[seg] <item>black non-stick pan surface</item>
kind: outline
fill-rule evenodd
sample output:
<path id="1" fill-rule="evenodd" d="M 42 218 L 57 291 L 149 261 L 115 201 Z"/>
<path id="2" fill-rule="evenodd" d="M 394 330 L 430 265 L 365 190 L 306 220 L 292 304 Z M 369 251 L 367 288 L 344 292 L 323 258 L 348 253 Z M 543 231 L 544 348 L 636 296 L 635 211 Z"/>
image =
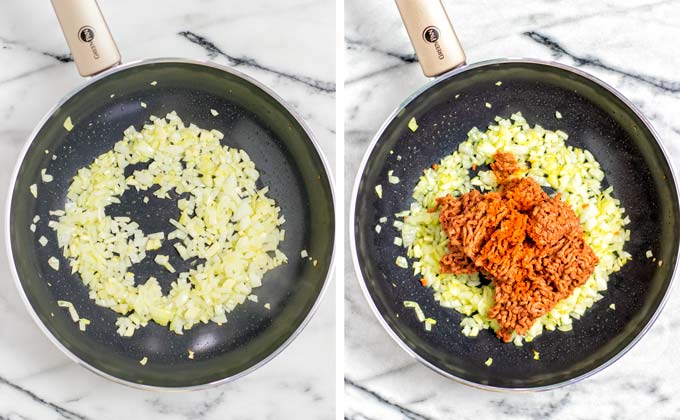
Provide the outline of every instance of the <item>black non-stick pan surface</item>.
<path id="1" fill-rule="evenodd" d="M 575 381 L 611 363 L 633 345 L 652 323 L 664 302 L 675 270 L 680 234 L 677 192 L 671 168 L 649 125 L 625 100 L 591 77 L 561 65 L 521 60 L 480 63 L 448 74 L 407 101 L 379 133 L 360 170 L 356 187 L 353 225 L 355 260 L 364 290 L 379 319 L 401 346 L 428 366 L 446 375 L 470 384 L 490 388 L 519 388 L 544 389 Z M 620 271 L 611 276 L 603 299 L 595 303 L 569 332 L 545 332 L 532 342 L 521 347 L 502 342 L 489 330 L 482 331 L 477 338 L 468 338 L 460 332 L 461 314 L 441 306 L 434 300 L 432 290 L 421 286 L 411 269 L 405 270 L 395 265 L 395 258 L 406 251 L 392 243 L 399 231 L 391 225 L 395 214 L 410 207 L 412 191 L 423 170 L 454 151 L 473 126 L 483 131 L 497 115 L 505 118 L 520 110 L 528 122 L 550 129 L 561 129 L 569 134 L 568 144 L 589 150 L 600 163 L 606 175 L 605 185 L 611 185 L 630 218 L 631 239 L 624 248 L 634 256 Z M 410 308 L 404 308 L 403 300 L 416 300 L 427 315 L 438 320 L 431 332 L 426 332 Z M 392 169 L 402 182 L 393 186 L 387 180 L 387 171 Z M 379 234 L 373 229 L 383 215 L 390 219 Z M 414 133 L 406 126 L 411 117 L 416 117 L 419 128 Z M 644 253 L 650 249 L 663 265 L 646 258 Z M 379 200 L 373 188 L 379 183 L 383 188 L 383 198 Z M 534 360 L 532 349 L 540 352 L 540 360 Z M 490 367 L 484 363 L 490 356 L 494 360 Z M 554 111 L 559 111 L 564 118 L 557 119 Z"/>
<path id="2" fill-rule="evenodd" d="M 334 239 L 334 213 L 331 187 L 325 166 L 306 129 L 281 103 L 253 81 L 222 67 L 194 62 L 156 60 L 149 63 L 128 65 L 96 79 L 64 102 L 46 119 L 28 147 L 17 172 L 9 209 L 8 227 L 11 251 L 20 285 L 34 314 L 54 341 L 82 363 L 108 377 L 129 383 L 154 387 L 189 388 L 237 377 L 270 359 L 294 337 L 313 311 L 323 290 L 331 263 Z M 227 315 L 228 322 L 221 326 L 211 323 L 197 325 L 180 336 L 154 323 L 136 331 L 132 338 L 122 338 L 116 332 L 115 321 L 118 315 L 112 310 L 95 305 L 78 276 L 70 274 L 69 266 L 58 247 L 55 233 L 48 227 L 49 211 L 63 208 L 69 183 L 78 169 L 89 165 L 95 157 L 111 149 L 130 125 L 140 129 L 152 114 L 161 117 L 174 110 L 187 123 L 193 123 L 203 128 L 221 130 L 225 135 L 222 144 L 246 150 L 260 172 L 260 186 L 269 186 L 269 196 L 276 201 L 286 219 L 284 226 L 286 236 L 280 247 L 290 262 L 264 275 L 262 287 L 253 289 L 260 302 L 247 301 Z M 127 191 L 123 196 L 122 204 L 109 207 L 109 214 L 130 216 L 146 233 L 174 230 L 167 219 L 179 217 L 175 200 L 160 200 L 148 192 Z M 151 274 L 158 278 L 165 294 L 177 276 L 161 270 L 149 258 L 133 267 L 134 276 L 144 282 Z M 63 308 L 57 307 L 57 300 L 72 301 L 81 316 L 92 320 L 86 332 L 81 332 Z M 168 255 L 179 272 L 189 269 L 189 262 L 182 261 L 168 241 L 159 252 Z M 46 184 L 39 181 L 42 167 L 54 176 L 54 181 Z M 58 273 L 48 266 L 47 261 L 53 255 L 62 261 Z M 75 126 L 70 133 L 63 128 L 63 121 L 70 116 Z M 35 214 L 40 216 L 35 235 L 28 229 Z M 307 249 L 318 265 L 300 257 L 301 249 Z M 31 196 L 29 185 L 38 183 L 38 199 Z M 42 234 L 49 239 L 47 246 L 41 247 L 37 241 Z M 145 367 L 138 363 L 143 357 L 149 358 Z M 189 348 L 196 353 L 193 360 L 188 358 Z M 211 108 L 220 113 L 216 117 L 211 114 Z M 150 198 L 149 204 L 142 203 L 145 196 Z M 271 310 L 264 308 L 264 303 L 270 303 Z"/>

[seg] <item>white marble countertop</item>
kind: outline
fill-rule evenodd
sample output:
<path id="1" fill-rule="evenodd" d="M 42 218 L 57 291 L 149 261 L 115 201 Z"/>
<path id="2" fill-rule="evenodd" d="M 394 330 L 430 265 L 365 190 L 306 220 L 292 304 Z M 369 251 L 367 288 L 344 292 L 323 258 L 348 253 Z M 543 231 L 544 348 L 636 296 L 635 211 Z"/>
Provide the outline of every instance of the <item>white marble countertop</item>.
<path id="1" fill-rule="evenodd" d="M 0 419 L 73 420 L 96 419 L 262 419 L 266 418 L 333 419 L 335 393 L 334 284 L 330 285 L 318 313 L 303 332 L 284 352 L 258 371 L 236 382 L 204 391 L 171 394 L 141 391 L 107 381 L 74 364 L 44 337 L 25 309 L 12 281 L 4 251 L 0 263 Z M 333 0 L 313 1 L 308 0 L 225 2 L 216 0 L 155 2 L 126 0 L 99 0 L 125 61 L 156 57 L 187 57 L 229 64 L 268 85 L 296 109 L 313 129 L 329 162 L 334 162 L 335 118 L 335 75 L 334 32 L 335 6 Z M 42 0 L 3 1 L 0 18 L 0 189 L 2 197 L 6 196 L 11 170 L 27 137 L 47 110 L 64 95 L 82 83 L 72 62 L 68 62 L 68 50 L 49 2 Z"/>
<path id="2" fill-rule="evenodd" d="M 345 419 L 503 419 L 508 420 L 543 419 L 680 419 L 680 367 L 676 355 L 680 340 L 680 313 L 673 308 L 680 303 L 680 291 L 676 288 L 659 319 L 638 345 L 612 366 L 591 378 L 572 386 L 544 393 L 515 394 L 495 393 L 473 389 L 443 378 L 412 359 L 393 342 L 374 317 L 359 288 L 347 253 L 346 274 Z M 510 1 L 474 0 L 444 0 L 470 62 L 501 57 L 533 57 L 557 61 L 576 66 L 597 76 L 621 91 L 649 117 L 671 154 L 676 167 L 680 167 L 680 121 L 677 116 L 680 105 L 680 24 L 680 2 L 644 0 L 605 1 L 573 0 Z M 426 82 L 416 62 L 393 0 L 346 0 L 347 81 L 346 86 L 346 170 L 348 179 L 355 175 L 362 156 L 372 136 L 392 110 L 408 95 Z M 352 181 L 344 187 L 348 198 L 351 193 Z"/>

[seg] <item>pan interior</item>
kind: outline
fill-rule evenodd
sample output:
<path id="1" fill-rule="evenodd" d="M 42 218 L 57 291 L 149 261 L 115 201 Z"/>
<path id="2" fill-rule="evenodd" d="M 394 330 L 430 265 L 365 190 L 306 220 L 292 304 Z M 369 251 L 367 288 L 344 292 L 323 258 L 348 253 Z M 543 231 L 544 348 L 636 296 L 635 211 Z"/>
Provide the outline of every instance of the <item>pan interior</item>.
<path id="1" fill-rule="evenodd" d="M 188 62 L 154 62 L 117 71 L 88 85 L 63 103 L 46 121 L 31 144 L 21 165 L 13 191 L 10 220 L 11 247 L 18 276 L 30 304 L 45 327 L 64 347 L 93 368 L 123 380 L 144 385 L 168 387 L 189 387 L 213 382 L 238 375 L 268 358 L 293 336 L 309 314 L 322 290 L 331 262 L 334 233 L 334 220 L 331 187 L 322 161 L 307 132 L 284 106 L 259 87 L 243 78 L 219 68 Z M 133 124 L 139 131 L 150 115 L 163 116 L 174 109 L 186 124 L 193 123 L 203 128 L 221 130 L 225 135 L 222 144 L 246 150 L 260 172 L 260 183 L 270 187 L 269 196 L 276 201 L 285 217 L 286 238 L 279 246 L 290 262 L 264 275 L 263 286 L 252 291 L 260 298 L 258 302 L 246 301 L 229 314 L 226 325 L 200 324 L 178 336 L 153 322 L 130 338 L 118 337 L 114 324 L 118 315 L 111 310 L 96 306 L 88 297 L 88 290 L 77 276 L 71 275 L 52 230 L 47 226 L 49 211 L 64 207 L 69 182 L 79 168 L 89 165 L 96 156 L 112 148 L 127 127 Z M 157 199 L 149 193 L 150 204 L 143 204 L 143 193 L 126 192 L 123 204 L 115 207 L 116 215 L 127 215 L 138 222 L 145 232 L 174 230 L 167 220 L 178 215 L 175 201 Z M 136 278 L 158 277 L 165 293 L 176 275 L 163 275 L 155 264 L 140 264 L 135 267 Z M 85 334 L 80 332 L 64 310 L 55 304 L 59 299 L 73 302 L 81 316 L 92 320 Z M 51 255 L 61 259 L 61 269 L 55 272 L 46 262 Z M 43 167 L 55 180 L 48 184 L 40 183 L 40 172 Z M 63 121 L 70 116 L 75 126 L 71 133 L 64 130 Z M 307 249 L 318 265 L 300 257 L 300 249 Z M 35 214 L 41 216 L 34 235 L 29 227 Z M 38 183 L 38 200 L 28 190 L 32 183 Z M 167 243 L 159 252 L 174 256 L 171 244 Z M 44 248 L 36 242 L 42 234 L 50 240 Z M 145 356 L 149 359 L 144 368 L 137 362 Z M 193 360 L 188 358 L 189 349 L 196 353 Z M 219 115 L 213 116 L 210 109 L 218 111 Z"/>
<path id="2" fill-rule="evenodd" d="M 370 154 L 359 181 L 354 220 L 355 246 L 362 276 L 373 304 L 395 336 L 429 365 L 444 373 L 478 384 L 506 388 L 537 388 L 565 382 L 594 370 L 611 360 L 635 339 L 653 318 L 670 284 L 678 253 L 679 221 L 677 194 L 669 165 L 650 130 L 627 105 L 598 83 L 563 68 L 532 62 L 503 62 L 474 67 L 433 84 L 404 106 L 386 126 Z M 472 127 L 484 130 L 498 114 L 505 118 L 520 110 L 529 123 L 555 130 L 560 129 L 569 134 L 568 144 L 591 151 L 606 173 L 605 183 L 611 184 L 630 218 L 631 239 L 625 247 L 634 257 L 621 271 L 611 276 L 603 298 L 587 311 L 571 332 L 547 332 L 522 347 L 502 343 L 491 331 L 482 331 L 476 339 L 463 336 L 459 324 L 462 318 L 458 312 L 438 306 L 430 289 L 422 287 L 413 272 L 396 267 L 394 258 L 406 252 L 391 243 L 399 231 L 391 225 L 394 213 L 409 208 L 412 191 L 423 170 L 454 151 Z M 403 300 L 418 301 L 426 314 L 439 322 L 427 333 L 409 308 L 404 308 Z M 402 181 L 394 186 L 387 182 L 387 170 L 392 170 Z M 373 229 L 383 215 L 390 219 L 378 235 Z M 644 256 L 647 249 L 663 262 L 662 267 Z M 416 132 L 409 131 L 407 123 L 414 116 L 419 126 Z M 383 188 L 383 198 L 379 200 L 373 188 L 380 183 Z M 540 352 L 540 361 L 534 360 L 532 349 Z M 484 363 L 491 356 L 494 363 L 488 368 Z M 557 119 L 554 111 L 559 111 L 564 118 Z"/>

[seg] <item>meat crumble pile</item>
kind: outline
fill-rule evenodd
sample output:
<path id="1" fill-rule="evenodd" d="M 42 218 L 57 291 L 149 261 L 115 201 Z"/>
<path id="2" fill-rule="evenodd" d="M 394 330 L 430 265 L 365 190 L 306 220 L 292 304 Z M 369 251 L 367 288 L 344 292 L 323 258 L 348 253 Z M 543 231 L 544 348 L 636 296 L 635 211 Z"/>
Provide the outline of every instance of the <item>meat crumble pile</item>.
<path id="1" fill-rule="evenodd" d="M 578 218 L 571 208 L 557 195 L 551 199 L 532 178 L 520 177 L 521 168 L 512 154 L 497 152 L 491 167 L 498 180 L 500 190 L 483 194 L 474 189 L 458 198 L 448 195 L 437 200 L 441 226 L 449 239 L 449 253 L 442 258 L 440 265 L 442 273 L 465 274 L 480 272 L 495 282 L 495 304 L 488 312 L 489 317 L 498 321 L 501 327 L 496 334 L 506 342 L 510 341 L 513 331 L 520 335 L 525 335 L 536 319 L 550 311 L 557 302 L 569 296 L 574 289 L 584 284 L 593 272 L 598 259 L 592 250 L 585 242 Z"/>

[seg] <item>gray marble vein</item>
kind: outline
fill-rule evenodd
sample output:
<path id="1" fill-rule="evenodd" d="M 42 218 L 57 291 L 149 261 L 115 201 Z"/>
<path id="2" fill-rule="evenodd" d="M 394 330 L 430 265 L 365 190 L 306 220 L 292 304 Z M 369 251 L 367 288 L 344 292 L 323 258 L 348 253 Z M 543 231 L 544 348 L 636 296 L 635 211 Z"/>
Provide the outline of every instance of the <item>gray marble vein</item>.
<path id="1" fill-rule="evenodd" d="M 312 78 L 296 75 L 283 72 L 263 66 L 251 58 L 230 56 L 224 52 L 211 41 L 202 36 L 190 31 L 182 31 L 177 34 L 191 42 L 200 46 L 206 50 L 209 58 L 214 58 L 221 56 L 227 59 L 231 65 L 235 67 L 242 66 L 247 66 L 275 74 L 282 77 L 301 83 L 321 92 L 335 92 L 335 83 L 312 79 Z"/>
<path id="2" fill-rule="evenodd" d="M 676 362 L 675 352 L 680 345 L 680 315 L 674 309 L 680 302 L 676 287 L 659 319 L 639 344 L 615 364 L 589 379 L 569 387 L 542 393 L 516 394 L 486 392 L 464 386 L 442 377 L 416 362 L 393 342 L 375 319 L 360 290 L 352 267 L 351 256 L 347 256 L 345 292 L 345 371 L 345 418 L 350 419 L 393 419 L 418 418 L 472 420 L 500 419 L 513 420 L 581 420 L 680 419 L 680 363 Z M 680 1 L 631 0 L 594 2 L 589 0 L 494 1 L 490 0 L 443 0 L 470 62 L 506 57 L 533 57 L 560 62 L 580 68 L 611 84 L 637 105 L 650 120 L 667 148 L 676 167 L 680 164 L 680 121 L 676 115 L 680 105 L 680 48 Z M 363 154 L 377 129 L 402 100 L 427 82 L 413 57 L 413 52 L 393 0 L 345 0 L 346 77 L 345 168 L 348 181 L 345 186 L 347 212 L 354 178 Z"/>
<path id="3" fill-rule="evenodd" d="M 4 251 L 0 255 L 0 391 L 0 420 L 71 420 L 166 419 L 170 420 L 279 419 L 331 419 L 335 405 L 335 341 L 331 338 L 335 325 L 334 286 L 330 287 L 316 315 L 304 331 L 284 352 L 258 371 L 233 383 L 199 392 L 163 393 L 136 390 L 103 379 L 75 364 L 56 349 L 34 324 L 15 289 L 6 257 Z M 299 113 L 311 127 L 328 161 L 333 163 L 335 155 L 335 53 L 329 46 L 334 38 L 334 2 L 301 0 L 279 1 L 263 0 L 235 3 L 216 0 L 151 2 L 130 0 L 99 0 L 125 62 L 155 57 L 185 57 L 233 66 L 270 87 Z M 0 184 L 0 195 L 6 197 L 11 172 L 22 146 L 42 116 L 62 97 L 83 83 L 75 68 L 49 2 L 41 0 L 3 2 L 0 17 Z"/>

